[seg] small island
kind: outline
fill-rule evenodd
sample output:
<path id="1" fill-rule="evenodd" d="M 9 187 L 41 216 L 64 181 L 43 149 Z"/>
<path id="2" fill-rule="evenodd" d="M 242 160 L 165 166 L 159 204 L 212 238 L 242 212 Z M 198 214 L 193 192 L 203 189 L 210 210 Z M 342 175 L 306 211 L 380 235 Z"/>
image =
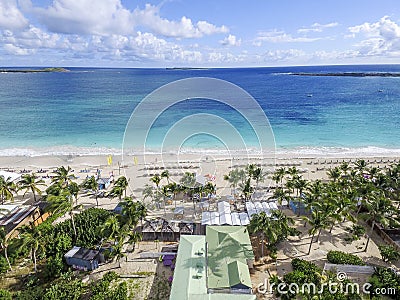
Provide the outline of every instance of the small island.
<path id="1" fill-rule="evenodd" d="M 339 72 L 331 73 L 333 72 L 327 73 L 313 73 L 300 72 L 296 73 L 292 73 L 289 75 L 302 76 L 337 76 L 358 77 L 400 77 L 400 73 L 386 72 Z"/>
<path id="2" fill-rule="evenodd" d="M 0 69 L 0 73 L 35 73 L 54 72 L 69 72 L 70 70 L 60 67 L 48 67 L 50 68 L 38 69 Z"/>

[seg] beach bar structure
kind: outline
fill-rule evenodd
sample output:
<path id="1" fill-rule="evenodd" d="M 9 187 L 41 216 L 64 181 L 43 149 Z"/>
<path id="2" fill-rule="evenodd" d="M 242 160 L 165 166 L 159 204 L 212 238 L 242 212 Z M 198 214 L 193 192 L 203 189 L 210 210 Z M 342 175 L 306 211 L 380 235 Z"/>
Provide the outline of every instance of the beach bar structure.
<path id="1" fill-rule="evenodd" d="M 249 269 L 253 267 L 253 263 L 254 257 L 248 233 L 246 227 L 242 226 L 207 226 L 206 236 L 202 235 L 182 236 L 179 244 L 170 296 L 170 300 L 208 299 L 213 300 L 224 300 L 228 299 L 247 300 L 255 300 L 256 296 L 252 292 L 252 286 Z"/>
<path id="2" fill-rule="evenodd" d="M 181 235 L 193 235 L 196 228 L 196 224 L 191 222 L 181 221 L 168 221 L 162 218 L 157 218 L 150 220 L 146 220 L 142 227 L 142 241 L 152 241 L 156 240 L 173 242 L 171 241 L 178 241 Z"/>
<path id="3" fill-rule="evenodd" d="M 97 250 L 86 249 L 80 247 L 74 246 L 71 250 L 67 252 L 64 256 L 67 264 L 71 266 L 75 269 L 87 271 L 90 271 L 98 268 L 100 262 L 104 262 L 104 256 Z"/>
<path id="4" fill-rule="evenodd" d="M 8 236 L 13 236 L 17 234 L 15 230 L 24 225 L 28 225 L 35 222 L 41 216 L 39 206 L 23 205 L 0 205 L 0 227 L 4 227 L 6 231 Z"/>

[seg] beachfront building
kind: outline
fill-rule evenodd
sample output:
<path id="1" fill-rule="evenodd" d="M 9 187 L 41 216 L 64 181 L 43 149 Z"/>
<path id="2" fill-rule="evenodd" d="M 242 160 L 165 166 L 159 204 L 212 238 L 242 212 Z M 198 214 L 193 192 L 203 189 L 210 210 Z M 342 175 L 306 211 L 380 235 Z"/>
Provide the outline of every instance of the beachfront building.
<path id="1" fill-rule="evenodd" d="M 78 270 L 90 271 L 98 268 L 100 262 L 104 262 L 104 256 L 97 250 L 86 249 L 80 247 L 74 246 L 71 250 L 67 252 L 64 256 L 67 264 Z"/>
<path id="2" fill-rule="evenodd" d="M 6 232 L 7 232 L 7 236 L 17 236 L 17 229 L 24 225 L 34 224 L 38 223 L 38 221 L 41 217 L 40 210 L 38 206 L 24 205 L 0 205 L 0 227 L 4 227 Z"/>
<path id="3" fill-rule="evenodd" d="M 143 225 L 141 230 L 142 234 L 142 241 L 152 241 L 156 240 L 163 241 L 167 241 L 171 242 L 179 240 L 180 236 L 188 234 L 191 235 L 195 233 L 196 223 L 188 222 L 180 220 L 167 220 L 163 218 L 155 218 L 157 219 L 146 220 Z"/>
<path id="4" fill-rule="evenodd" d="M 253 267 L 254 256 L 246 227 L 242 226 L 207 226 L 206 235 L 181 236 L 178 252 L 175 265 L 175 269 L 170 296 L 170 300 L 199 300 L 206 299 L 215 300 L 222 299 L 255 300 L 256 296 L 252 294 L 252 287 L 249 269 Z"/>

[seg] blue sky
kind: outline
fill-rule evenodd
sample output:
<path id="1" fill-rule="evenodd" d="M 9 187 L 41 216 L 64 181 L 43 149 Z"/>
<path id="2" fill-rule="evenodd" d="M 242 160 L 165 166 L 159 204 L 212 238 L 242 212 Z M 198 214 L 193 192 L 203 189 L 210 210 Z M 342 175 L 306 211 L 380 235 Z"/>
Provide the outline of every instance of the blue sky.
<path id="1" fill-rule="evenodd" d="M 303 1 L 286 0 L 254 1 L 230 0 L 177 0 L 155 1 L 99 0 L 0 0 L 0 66 L 93 66 L 116 67 L 177 67 L 182 66 L 217 67 L 271 66 L 400 63 L 400 2 L 396 0 L 346 0 Z"/>

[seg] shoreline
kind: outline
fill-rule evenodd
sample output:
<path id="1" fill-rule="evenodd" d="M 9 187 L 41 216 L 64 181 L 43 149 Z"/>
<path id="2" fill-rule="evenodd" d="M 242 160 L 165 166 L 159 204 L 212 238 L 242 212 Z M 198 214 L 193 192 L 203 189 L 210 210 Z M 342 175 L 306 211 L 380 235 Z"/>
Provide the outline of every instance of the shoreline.
<path id="1" fill-rule="evenodd" d="M 219 157 L 224 156 L 261 156 L 264 158 L 326 158 L 347 158 L 358 157 L 362 158 L 369 157 L 400 157 L 400 148 L 377 146 L 359 146 L 355 147 L 345 146 L 336 147 L 332 146 L 313 146 L 279 147 L 275 149 L 262 149 L 258 148 L 238 149 L 196 148 L 166 149 L 162 149 L 148 148 L 144 150 L 115 148 L 111 147 L 86 147 L 64 146 L 57 146 L 53 147 L 31 147 L 33 148 L 22 147 L 0 148 L 0 158 L 5 157 L 26 157 L 30 158 L 39 157 L 67 156 L 72 158 L 76 157 L 93 156 L 116 155 L 134 156 L 171 155 L 210 155 Z"/>

